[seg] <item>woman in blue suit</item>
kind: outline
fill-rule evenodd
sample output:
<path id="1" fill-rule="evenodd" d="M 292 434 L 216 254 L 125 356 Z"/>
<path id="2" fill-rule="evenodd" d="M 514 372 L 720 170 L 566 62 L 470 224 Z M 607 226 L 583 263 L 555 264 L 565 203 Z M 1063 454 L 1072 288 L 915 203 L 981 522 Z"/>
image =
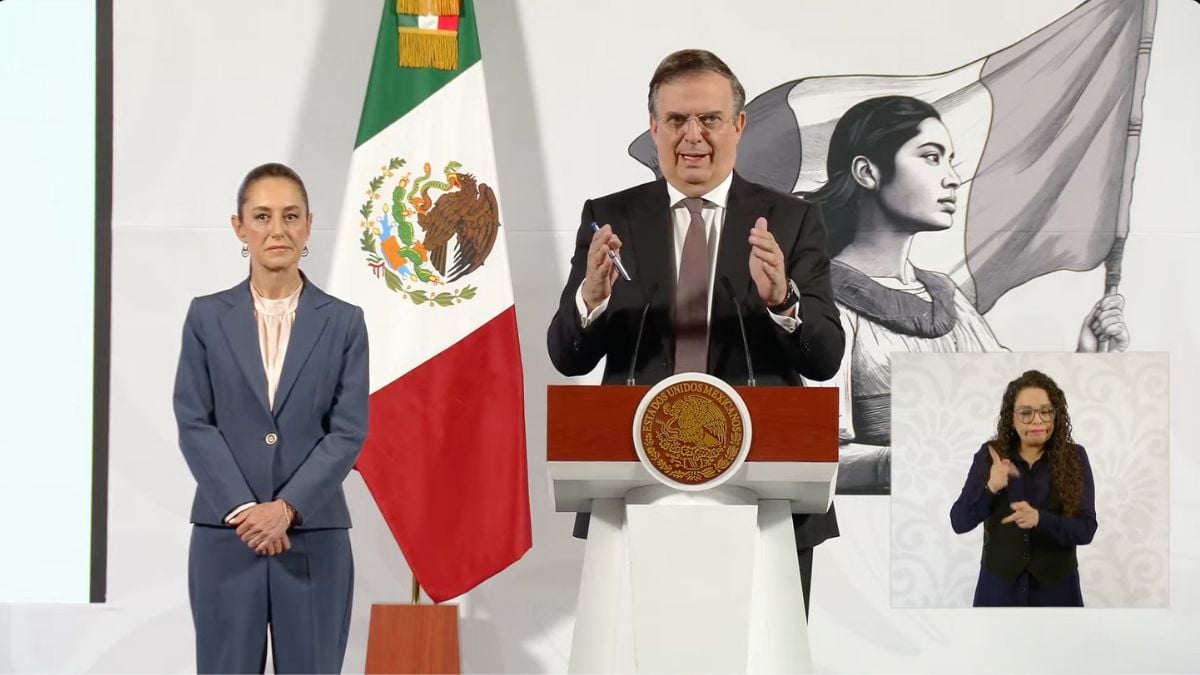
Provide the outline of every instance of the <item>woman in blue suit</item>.
<path id="1" fill-rule="evenodd" d="M 313 223 L 301 177 L 283 164 L 266 164 L 253 169 L 242 182 L 231 223 L 250 262 L 250 277 L 229 290 L 193 299 L 186 318 L 174 396 L 181 450 L 197 484 L 191 512 L 193 527 L 189 556 L 189 590 L 196 635 L 198 672 L 264 672 L 268 626 L 271 631 L 275 672 L 339 672 L 344 658 L 352 600 L 353 564 L 348 533 L 351 521 L 341 485 L 359 455 L 368 427 L 368 342 L 362 310 L 322 292 L 298 269 Z"/>

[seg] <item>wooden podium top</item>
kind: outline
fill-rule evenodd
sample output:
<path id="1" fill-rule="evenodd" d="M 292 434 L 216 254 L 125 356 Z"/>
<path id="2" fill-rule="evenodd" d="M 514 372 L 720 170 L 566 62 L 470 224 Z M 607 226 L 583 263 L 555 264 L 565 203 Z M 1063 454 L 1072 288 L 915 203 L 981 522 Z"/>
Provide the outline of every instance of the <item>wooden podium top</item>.
<path id="1" fill-rule="evenodd" d="M 651 386 L 616 386 L 552 385 L 547 388 L 547 461 L 638 461 L 632 434 L 633 417 L 641 400 Z M 752 439 L 746 462 L 838 462 L 838 393 L 836 388 L 818 387 L 734 387 L 747 406 L 752 424 Z"/>

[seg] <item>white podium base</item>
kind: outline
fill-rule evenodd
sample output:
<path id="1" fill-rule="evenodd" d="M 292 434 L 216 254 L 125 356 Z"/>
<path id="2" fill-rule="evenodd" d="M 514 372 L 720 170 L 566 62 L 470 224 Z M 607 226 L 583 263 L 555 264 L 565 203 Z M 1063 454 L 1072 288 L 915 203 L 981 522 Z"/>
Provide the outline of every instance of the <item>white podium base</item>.
<path id="1" fill-rule="evenodd" d="M 569 668 L 571 673 L 642 672 L 703 672 L 792 673 L 812 671 L 790 504 L 787 500 L 759 500 L 754 491 L 727 485 L 702 492 L 687 493 L 656 485 L 632 489 L 624 499 L 594 500 L 579 595 Z"/>

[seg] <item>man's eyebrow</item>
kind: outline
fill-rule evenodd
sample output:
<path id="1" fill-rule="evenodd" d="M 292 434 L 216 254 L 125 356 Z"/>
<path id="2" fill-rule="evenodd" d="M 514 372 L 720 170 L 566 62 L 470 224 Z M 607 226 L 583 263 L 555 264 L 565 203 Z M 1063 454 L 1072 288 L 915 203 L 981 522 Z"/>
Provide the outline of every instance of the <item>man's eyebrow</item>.
<path id="1" fill-rule="evenodd" d="M 668 112 L 663 112 L 664 116 L 672 116 L 687 117 L 691 115 L 680 112 L 670 111 Z M 704 115 L 721 114 L 721 110 L 711 110 L 693 114 L 699 116 Z"/>

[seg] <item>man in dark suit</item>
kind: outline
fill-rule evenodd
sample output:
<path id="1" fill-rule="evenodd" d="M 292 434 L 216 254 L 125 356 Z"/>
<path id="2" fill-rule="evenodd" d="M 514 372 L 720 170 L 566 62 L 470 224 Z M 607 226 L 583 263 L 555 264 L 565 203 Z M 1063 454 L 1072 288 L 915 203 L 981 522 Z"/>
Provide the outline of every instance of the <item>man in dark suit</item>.
<path id="1" fill-rule="evenodd" d="M 566 376 L 587 374 L 606 356 L 605 384 L 623 384 L 631 373 L 639 384 L 652 384 L 678 372 L 705 372 L 737 385 L 745 383 L 748 373 L 731 290 L 746 307 L 745 323 L 758 385 L 801 386 L 801 377 L 824 381 L 837 372 L 846 341 L 832 297 L 825 229 L 817 207 L 744 180 L 734 173 L 737 145 L 746 122 L 744 89 L 726 64 L 709 51 L 685 50 L 670 54 L 656 69 L 649 86 L 650 127 L 664 178 L 585 203 L 571 271 L 548 332 L 548 348 L 555 367 Z M 794 516 L 807 613 L 813 546 L 839 533 L 833 508 L 826 514 Z M 610 252 L 617 254 L 633 281 L 624 282 Z M 585 514 L 576 525 L 576 535 L 587 535 Z M 647 318 L 639 341 L 638 327 L 645 308 Z"/>

